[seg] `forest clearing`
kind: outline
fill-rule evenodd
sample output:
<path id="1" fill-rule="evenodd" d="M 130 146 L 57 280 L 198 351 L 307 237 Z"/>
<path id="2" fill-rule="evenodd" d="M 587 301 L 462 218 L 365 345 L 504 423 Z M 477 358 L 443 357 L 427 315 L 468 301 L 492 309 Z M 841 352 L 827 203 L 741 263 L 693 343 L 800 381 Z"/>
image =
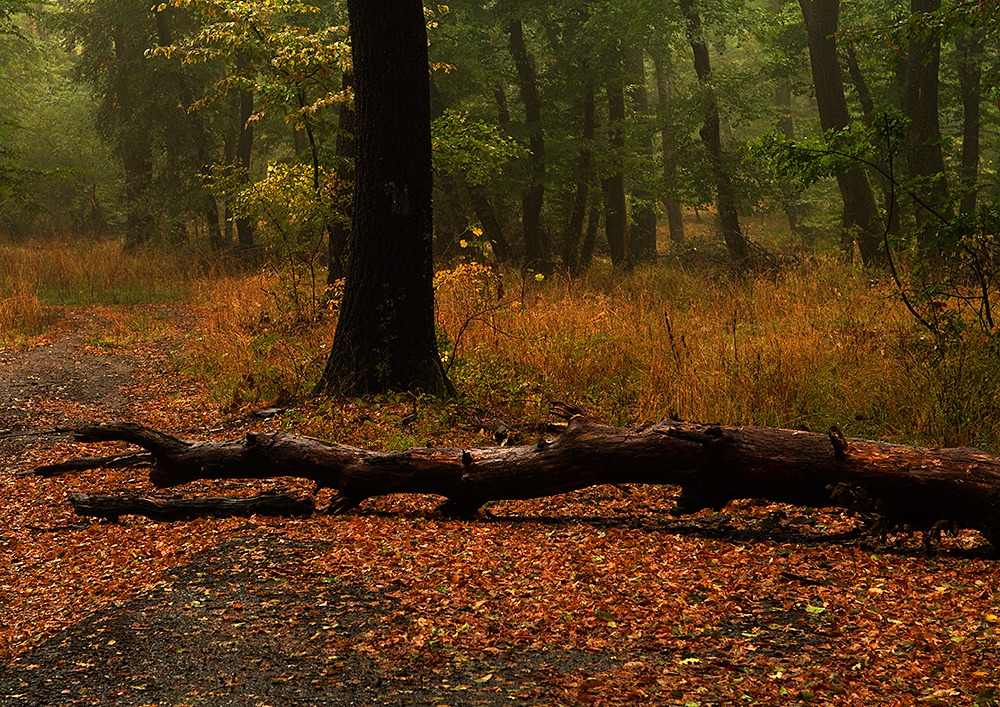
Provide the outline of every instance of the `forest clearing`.
<path id="1" fill-rule="evenodd" d="M 603 486 L 545 499 L 495 502 L 478 521 L 443 520 L 434 497 L 396 495 L 370 501 L 348 516 L 209 518 L 164 524 L 129 515 L 114 523 L 78 517 L 68 502 L 69 492 L 155 494 L 144 469 L 96 470 L 44 479 L 17 473 L 76 455 L 109 453 L 106 446 L 73 444 L 67 435 L 17 436 L 105 419 L 129 419 L 196 439 L 288 430 L 379 450 L 432 445 L 470 447 L 495 445 L 496 419 L 534 440 L 552 399 L 584 400 L 595 413 L 619 424 L 674 416 L 822 430 L 836 423 L 848 434 L 923 444 L 994 444 L 989 426 L 955 426 L 943 395 L 958 395 L 951 361 L 920 368 L 909 352 L 921 339 L 889 288 L 832 261 L 739 279 L 666 264 L 619 279 L 597 270 L 576 281 L 529 278 L 523 296 L 468 327 L 452 373 L 467 397 L 444 402 L 401 395 L 335 400 L 304 398 L 268 421 L 252 415 L 283 396 L 290 401 L 318 374 L 329 323 L 307 328 L 282 319 L 266 277 L 183 278 L 161 304 L 20 306 L 4 326 L 21 338 L 3 352 L 4 546 L 0 578 L 6 659 L 0 686 L 9 704 L 227 703 L 236 692 L 250 704 L 581 704 L 704 704 L 809 702 L 821 704 L 989 704 L 996 682 L 998 608 L 994 550 L 973 530 L 945 537 L 929 551 L 918 536 L 893 533 L 883 543 L 843 512 L 742 501 L 680 519 L 670 515 L 677 488 Z M 164 254 L 112 257 L 105 243 L 96 256 L 64 247 L 4 251 L 65 292 L 100 292 L 109 300 L 160 290 L 160 274 L 175 272 Z M 474 273 L 438 277 L 440 327 L 453 333 L 482 308 Z M 174 490 L 186 496 L 250 495 L 267 490 L 311 496 L 312 482 L 285 479 L 197 481 Z M 951 414 L 993 401 L 976 387 Z M 731 321 L 713 315 L 725 300 L 736 312 L 735 346 Z M 290 347 L 261 358 L 262 342 L 280 340 Z M 997 419 L 985 408 L 969 419 Z M 137 273 L 154 256 L 166 261 Z"/>
<path id="2" fill-rule="evenodd" d="M 156 4 L 112 0 L 0 1 L 0 546 L 0 705 L 683 705 L 1000 705 L 1000 317 L 1000 218 L 996 179 L 1000 6 L 996 2 L 791 0 L 420 3 L 415 0 L 177 0 Z"/>

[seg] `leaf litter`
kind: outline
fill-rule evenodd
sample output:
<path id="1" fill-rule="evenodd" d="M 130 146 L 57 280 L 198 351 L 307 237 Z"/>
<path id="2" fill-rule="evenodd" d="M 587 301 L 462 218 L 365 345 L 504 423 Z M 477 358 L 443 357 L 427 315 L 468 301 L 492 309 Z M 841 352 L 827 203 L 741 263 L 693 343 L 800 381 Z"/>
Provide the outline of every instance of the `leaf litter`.
<path id="1" fill-rule="evenodd" d="M 976 533 L 963 533 L 929 556 L 918 541 L 899 538 L 887 547 L 857 536 L 855 522 L 835 513 L 739 502 L 719 514 L 677 519 L 668 516 L 674 488 L 595 488 L 551 499 L 493 503 L 488 518 L 467 523 L 434 517 L 435 497 L 397 496 L 369 502 L 355 515 L 301 519 L 235 519 L 158 523 L 131 517 L 115 524 L 76 518 L 67 502 L 68 491 L 152 491 L 142 469 L 97 471 L 49 479 L 14 475 L 20 470 L 79 454 L 101 454 L 109 450 L 45 436 L 0 438 L 0 483 L 6 503 L 0 535 L 0 700 L 5 704 L 630 704 L 768 704 L 909 705 L 998 704 L 1000 602 L 995 558 Z M 68 363 L 45 359 L 43 346 L 59 357 L 71 352 L 82 390 L 12 395 L 0 415 L 0 429 L 49 429 L 97 419 L 129 419 L 194 437 L 230 437 L 246 429 L 277 429 L 282 420 L 230 420 L 223 431 L 202 387 L 179 372 L 171 352 L 198 311 L 175 307 L 156 313 L 164 329 L 153 342 L 129 342 L 127 348 L 85 345 L 88 329 L 107 327 L 117 311 L 69 311 L 65 329 L 31 349 L 52 378 Z M 342 442 L 378 444 L 410 410 L 407 403 L 347 401 L 327 411 Z M 281 478 L 266 482 L 200 482 L 184 488 L 185 495 L 252 494 L 265 483 L 275 490 L 309 493 L 310 485 Z M 120 385 L 87 393 L 87 361 L 100 371 L 107 356 L 117 357 Z M 488 444 L 473 432 L 441 427 L 431 431 L 436 444 Z M 26 353 L 5 351 L 5 371 L 15 370 Z"/>

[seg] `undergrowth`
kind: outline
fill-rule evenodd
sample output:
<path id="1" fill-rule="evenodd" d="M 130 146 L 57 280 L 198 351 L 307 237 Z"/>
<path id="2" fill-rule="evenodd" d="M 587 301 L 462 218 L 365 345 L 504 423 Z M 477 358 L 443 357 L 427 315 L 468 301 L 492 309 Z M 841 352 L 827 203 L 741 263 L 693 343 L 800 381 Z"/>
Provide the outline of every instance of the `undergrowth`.
<path id="1" fill-rule="evenodd" d="M 611 424 L 632 425 L 669 416 L 698 421 L 776 426 L 824 431 L 835 423 L 848 435 L 933 445 L 970 445 L 1000 449 L 998 348 L 990 338 L 968 335 L 943 346 L 926 338 L 897 300 L 890 282 L 832 258 L 813 260 L 772 273 L 732 276 L 719 266 L 692 268 L 667 262 L 619 275 L 600 263 L 583 277 L 539 276 L 466 263 L 439 272 L 435 280 L 440 349 L 448 372 L 460 393 L 459 400 L 436 402 L 403 398 L 383 401 L 399 410 L 397 418 L 416 413 L 417 431 L 408 428 L 397 442 L 416 441 L 435 426 L 469 418 L 513 424 L 543 420 L 553 399 L 582 406 Z M 336 311 L 310 323 L 281 305 L 273 276 L 206 281 L 196 296 L 206 309 L 203 328 L 192 338 L 186 354 L 191 370 L 209 379 L 221 410 L 303 400 L 319 376 L 335 327 Z M 343 431 L 314 419 L 315 430 Z"/>
<path id="2" fill-rule="evenodd" d="M 944 340 L 928 335 L 900 304 L 890 279 L 822 256 L 764 273 L 733 275 L 722 265 L 703 262 L 696 267 L 675 259 L 622 274 L 599 262 L 582 277 L 495 269 L 472 262 L 440 270 L 436 278 L 438 336 L 443 362 L 461 395 L 446 403 L 398 395 L 368 404 L 356 400 L 354 415 L 362 428 L 380 404 L 408 421 L 394 439 L 384 439 L 392 426 L 372 425 L 370 444 L 423 443 L 441 427 L 477 420 L 515 425 L 545 420 L 550 402 L 560 399 L 583 407 L 611 424 L 632 425 L 669 416 L 697 421 L 778 426 L 825 431 L 834 423 L 850 435 L 930 445 L 969 445 L 1000 450 L 1000 343 L 971 326 Z M 326 309 L 300 305 L 316 298 L 288 296 L 293 281 L 274 268 L 253 275 L 231 275 L 191 253 L 158 251 L 125 253 L 112 241 L 69 245 L 60 243 L 0 246 L 0 345 L 22 344 L 53 325 L 52 305 L 163 302 L 194 303 L 199 316 L 179 354 L 183 368 L 206 381 L 221 412 L 275 405 L 298 407 L 297 423 L 313 431 L 342 433 L 333 406 L 306 402 L 326 360 L 336 322 L 336 292 Z M 157 322 L 136 320 L 98 345 L 125 346 L 136 338 L 156 338 Z"/>
<path id="3" fill-rule="evenodd" d="M 0 243 L 0 261 L 5 265 L 0 271 L 0 296 L 7 297 L 12 293 L 29 293 L 43 305 L 122 305 L 155 302 L 178 301 L 187 296 L 189 282 L 201 273 L 204 261 L 194 252 L 181 248 L 170 249 L 166 248 L 123 250 L 118 239 L 80 242 L 47 241 L 18 244 Z"/>

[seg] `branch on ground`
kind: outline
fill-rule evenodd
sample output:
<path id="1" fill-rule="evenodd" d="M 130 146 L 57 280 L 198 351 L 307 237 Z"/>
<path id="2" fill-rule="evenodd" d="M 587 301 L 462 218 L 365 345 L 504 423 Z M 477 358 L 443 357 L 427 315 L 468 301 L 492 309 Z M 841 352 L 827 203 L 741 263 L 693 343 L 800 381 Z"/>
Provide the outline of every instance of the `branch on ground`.
<path id="1" fill-rule="evenodd" d="M 571 416 L 565 431 L 553 439 L 526 446 L 471 448 L 424 448 L 379 452 L 286 433 L 249 433 L 242 439 L 214 442 L 191 442 L 134 423 L 110 422 L 83 426 L 74 433 L 77 442 L 124 441 L 145 448 L 154 460 L 149 479 L 159 487 L 173 487 L 200 479 L 260 479 L 284 476 L 307 478 L 339 493 L 327 512 L 343 513 L 374 497 L 398 493 L 436 494 L 446 498 L 439 510 L 450 517 L 473 517 L 487 501 L 547 497 L 602 484 L 652 484 L 681 486 L 674 515 L 690 514 L 706 508 L 720 510 L 733 499 L 753 498 L 808 507 L 840 507 L 878 516 L 881 522 L 929 532 L 944 521 L 980 531 L 994 545 L 1000 546 L 1000 457 L 972 448 L 929 449 L 846 437 L 835 429 L 829 434 L 759 427 L 730 427 L 667 420 L 637 428 L 617 428 L 586 418 L 578 409 L 565 406 L 557 411 Z"/>

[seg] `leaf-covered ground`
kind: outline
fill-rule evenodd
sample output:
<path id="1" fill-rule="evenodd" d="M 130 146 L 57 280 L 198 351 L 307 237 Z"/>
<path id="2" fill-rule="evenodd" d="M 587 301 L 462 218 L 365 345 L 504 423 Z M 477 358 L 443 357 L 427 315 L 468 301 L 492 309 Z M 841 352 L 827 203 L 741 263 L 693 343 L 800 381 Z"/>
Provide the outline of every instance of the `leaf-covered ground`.
<path id="1" fill-rule="evenodd" d="M 4 500 L 0 538 L 0 704 L 238 705 L 717 704 L 994 705 L 1000 679 L 998 561 L 978 535 L 965 532 L 929 556 L 917 539 L 898 538 L 886 547 L 859 536 L 853 521 L 828 512 L 738 503 L 721 515 L 671 518 L 672 488 L 598 489 L 551 499 L 493 504 L 491 518 L 470 523 L 435 518 L 433 498 L 396 497 L 370 503 L 357 515 L 290 520 L 255 518 L 159 524 L 131 517 L 114 524 L 79 519 L 68 509 L 67 491 L 151 490 L 141 470 L 96 472 L 50 479 L 15 475 L 20 469 L 100 449 L 72 444 L 65 435 L 20 435 L 93 419 L 132 419 L 190 437 L 234 437 L 246 429 L 287 423 L 225 419 L 211 408 L 201 387 L 178 371 L 171 351 L 196 324 L 197 312 L 176 307 L 65 313 L 61 329 L 29 349 L 0 351 L 0 485 Z M 345 428 L 397 424 L 399 418 L 357 401 L 335 408 Z M 260 490 L 262 482 L 195 484 L 183 493 L 242 494 Z M 134 340 L 122 318 L 141 316 L 159 334 Z M 442 429 L 434 443 L 469 445 L 476 434 Z M 308 492 L 300 482 L 276 480 L 268 488 Z"/>

